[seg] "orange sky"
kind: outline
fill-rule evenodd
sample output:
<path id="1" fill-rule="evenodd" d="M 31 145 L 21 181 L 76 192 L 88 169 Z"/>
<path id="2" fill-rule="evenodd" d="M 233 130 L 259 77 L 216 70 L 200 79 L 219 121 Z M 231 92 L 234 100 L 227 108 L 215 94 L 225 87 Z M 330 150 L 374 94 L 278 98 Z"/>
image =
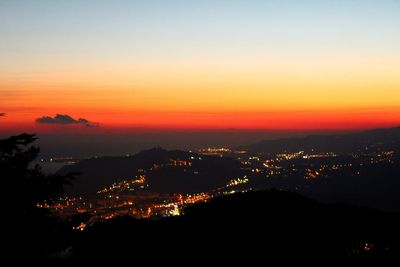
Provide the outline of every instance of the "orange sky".
<path id="1" fill-rule="evenodd" d="M 293 60 L 284 64 L 277 59 L 272 63 L 212 64 L 196 64 L 188 62 L 180 65 L 127 66 L 122 70 L 113 68 L 107 71 L 94 66 L 72 71 L 48 70 L 38 73 L 23 73 L 14 78 L 10 75 L 0 80 L 0 87 L 5 89 L 0 97 L 2 109 L 7 115 L 1 118 L 0 130 L 11 129 L 33 131 L 56 131 L 61 126 L 49 125 L 39 125 L 34 119 L 44 116 L 53 116 L 58 113 L 67 114 L 76 119 L 84 118 L 100 124 L 99 128 L 91 131 L 143 128 L 220 129 L 232 128 L 239 129 L 353 129 L 400 125 L 400 72 L 395 67 L 396 60 L 368 59 L 363 58 L 363 62 L 347 60 L 347 67 L 340 67 L 344 60 L 304 62 Z M 87 130 L 79 125 L 66 128 L 64 124 L 61 128 L 78 131 Z"/>
<path id="2" fill-rule="evenodd" d="M 163 15 L 180 10 L 164 5 L 154 18 L 151 12 L 138 16 L 130 16 L 138 7 L 151 10 L 155 7 L 142 4 L 126 3 L 124 8 L 105 3 L 103 7 L 84 5 L 80 11 L 71 10 L 48 3 L 45 8 L 52 6 L 54 13 L 45 12 L 38 17 L 41 9 L 27 2 L 24 16 L 14 17 L 20 7 L 10 2 L 3 10 L 4 25 L 14 25 L 13 29 L 0 26 L 0 33 L 5 40 L 0 49 L 0 100 L 0 112 L 7 115 L 0 117 L 0 132 L 75 132 L 132 131 L 136 129 L 266 129 L 289 130 L 359 129 L 396 126 L 400 125 L 400 26 L 400 20 L 390 2 L 382 2 L 379 6 L 367 6 L 348 4 L 308 6 L 269 4 L 249 4 L 216 5 L 209 1 L 201 10 L 194 3 L 181 6 L 185 11 L 163 21 Z M 75 119 L 82 118 L 99 123 L 99 127 L 89 128 L 79 123 L 61 125 L 36 123 L 36 118 L 66 114 Z M 118 16 L 105 19 L 103 15 L 118 8 Z M 269 17 L 263 15 L 266 11 L 271 12 Z M 249 11 L 245 14 L 241 13 L 244 8 Z"/>

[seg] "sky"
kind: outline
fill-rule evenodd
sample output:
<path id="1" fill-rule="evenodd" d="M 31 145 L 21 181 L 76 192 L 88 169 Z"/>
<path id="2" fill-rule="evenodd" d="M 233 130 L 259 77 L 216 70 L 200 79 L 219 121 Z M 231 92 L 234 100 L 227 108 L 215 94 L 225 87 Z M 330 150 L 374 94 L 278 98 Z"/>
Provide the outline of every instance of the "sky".
<path id="1" fill-rule="evenodd" d="M 400 120 L 400 1 L 355 1 L 269 1 L 245 0 L 162 1 L 42 0 L 33 1 L 0 0 L 0 134 L 23 132 L 54 133 L 126 133 L 147 130 L 193 131 L 234 129 L 241 130 L 339 130 L 399 126 Z"/>

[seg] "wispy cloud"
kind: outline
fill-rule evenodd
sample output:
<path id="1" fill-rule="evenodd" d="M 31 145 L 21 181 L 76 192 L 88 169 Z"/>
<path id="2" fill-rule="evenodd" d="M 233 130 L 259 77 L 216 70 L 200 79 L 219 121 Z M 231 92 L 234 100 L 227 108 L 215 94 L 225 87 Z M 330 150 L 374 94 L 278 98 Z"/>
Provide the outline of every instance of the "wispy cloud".
<path id="1" fill-rule="evenodd" d="M 99 125 L 98 123 L 94 122 L 92 122 L 84 118 L 80 118 L 76 119 L 66 114 L 57 114 L 53 117 L 49 116 L 44 116 L 36 119 L 36 122 L 42 124 L 56 124 L 60 125 L 75 124 L 80 124 L 90 128 L 93 127 L 98 127 Z"/>

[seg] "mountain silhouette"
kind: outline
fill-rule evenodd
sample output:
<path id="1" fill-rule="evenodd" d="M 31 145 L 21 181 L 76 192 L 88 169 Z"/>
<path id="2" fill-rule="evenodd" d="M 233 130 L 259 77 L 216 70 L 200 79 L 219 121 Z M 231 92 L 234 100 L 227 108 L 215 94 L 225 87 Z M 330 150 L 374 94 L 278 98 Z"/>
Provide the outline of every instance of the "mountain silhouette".
<path id="1" fill-rule="evenodd" d="M 252 144 L 240 147 L 242 149 L 255 153 L 277 153 L 287 151 L 287 152 L 308 151 L 320 151 L 324 152 L 328 151 L 338 153 L 349 153 L 357 151 L 364 151 L 366 148 L 371 149 L 393 149 L 400 150 L 400 127 L 384 129 L 378 129 L 347 134 L 327 135 L 316 135 L 300 138 L 290 138 L 262 141 Z"/>
<path id="2" fill-rule="evenodd" d="M 294 193 L 274 191 L 240 193 L 216 198 L 209 202 L 188 207 L 183 216 L 153 220 L 144 219 L 140 220 L 128 217 L 120 217 L 107 222 L 95 224 L 76 239 L 73 248 L 73 259 L 78 261 L 84 259 L 104 260 L 108 259 L 121 260 L 133 254 L 145 258 L 149 264 L 160 259 L 190 259 L 199 263 L 231 263 L 243 261 L 250 263 L 268 262 L 275 260 L 286 261 L 294 258 L 301 261 L 316 262 L 320 259 L 327 260 L 349 260 L 396 259 L 399 248 L 398 244 L 399 236 L 398 224 L 400 222 L 398 214 L 388 214 L 372 210 L 357 208 L 341 204 L 323 204 Z"/>
<path id="3" fill-rule="evenodd" d="M 210 191 L 224 185 L 230 180 L 241 174 L 240 164 L 237 160 L 230 158 L 224 158 L 213 156 L 205 156 L 183 151 L 175 150 L 170 151 L 160 148 L 152 148 L 154 149 L 145 150 L 133 156 L 117 157 L 102 157 L 83 160 L 74 165 L 69 165 L 65 166 L 58 172 L 59 174 L 74 173 L 80 173 L 72 183 L 70 187 L 65 187 L 68 193 L 74 195 L 90 196 L 115 182 L 135 179 L 136 175 L 145 173 L 146 177 L 146 182 L 149 186 L 147 190 L 159 193 L 197 193 Z"/>

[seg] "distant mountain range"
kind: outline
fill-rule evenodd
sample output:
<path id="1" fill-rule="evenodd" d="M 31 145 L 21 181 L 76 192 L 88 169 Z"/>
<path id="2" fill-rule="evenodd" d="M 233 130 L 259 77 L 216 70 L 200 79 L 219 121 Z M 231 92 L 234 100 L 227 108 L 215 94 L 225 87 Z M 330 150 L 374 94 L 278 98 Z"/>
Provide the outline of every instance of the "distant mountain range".
<path id="1" fill-rule="evenodd" d="M 175 150 L 171 151 L 160 148 L 145 150 L 132 156 L 108 157 L 93 158 L 81 161 L 74 165 L 64 166 L 58 173 L 63 174 L 71 172 L 80 173 L 67 190 L 68 194 L 73 195 L 90 196 L 116 182 L 136 179 L 137 175 L 146 174 L 146 191 L 160 193 L 192 193 L 209 192 L 226 185 L 230 180 L 247 175 L 250 181 L 249 185 L 253 188 L 278 188 L 303 193 L 321 200 L 342 201 L 374 207 L 398 210 L 400 183 L 398 178 L 400 174 L 399 155 L 400 149 L 400 127 L 389 129 L 380 129 L 347 134 L 327 135 L 318 135 L 301 138 L 292 138 L 263 141 L 240 148 L 248 151 L 248 157 L 261 153 L 265 154 L 274 153 L 306 151 L 343 153 L 355 153 L 361 155 L 368 155 L 377 151 L 395 150 L 393 162 L 370 165 L 361 165 L 350 155 L 324 159 L 325 164 L 353 163 L 354 165 L 328 175 L 328 177 L 314 180 L 305 180 L 302 172 L 284 176 L 275 175 L 267 180 L 263 174 L 257 174 L 241 168 L 241 163 L 236 158 L 213 156 L 206 156 L 184 151 Z M 295 163 L 301 168 L 306 168 L 308 164 L 323 164 L 317 160 L 303 159 L 303 163 Z"/>
<path id="2" fill-rule="evenodd" d="M 392 149 L 399 150 L 400 146 L 400 127 L 385 129 L 379 129 L 359 132 L 346 134 L 328 135 L 315 135 L 302 138 L 290 138 L 271 140 L 267 140 L 240 147 L 240 148 L 251 152 L 262 153 L 260 152 L 268 153 L 291 152 L 302 151 L 320 151 L 324 152 L 329 151 L 339 153 L 349 153 L 357 151 L 362 151 L 368 149 Z"/>

